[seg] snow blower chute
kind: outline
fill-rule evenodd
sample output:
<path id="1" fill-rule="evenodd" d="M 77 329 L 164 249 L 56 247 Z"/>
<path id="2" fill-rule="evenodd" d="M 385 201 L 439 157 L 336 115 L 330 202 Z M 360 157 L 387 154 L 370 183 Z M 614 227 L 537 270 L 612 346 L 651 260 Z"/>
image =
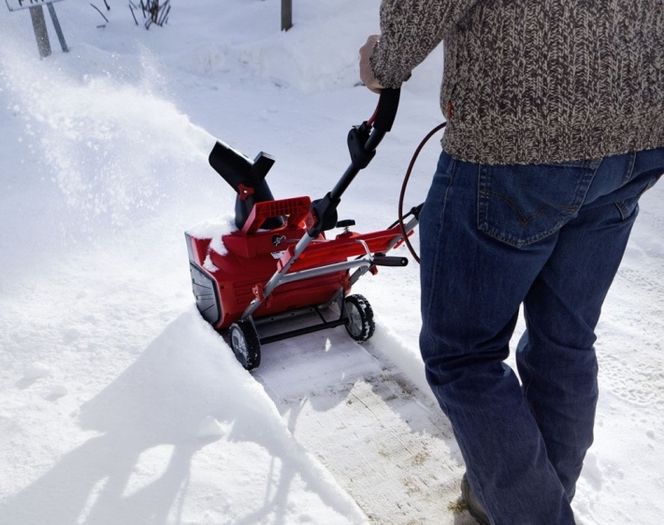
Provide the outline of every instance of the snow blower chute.
<path id="1" fill-rule="evenodd" d="M 350 336 L 357 341 L 365 341 L 371 337 L 375 328 L 372 309 L 365 297 L 358 294 L 350 295 L 350 289 L 367 272 L 376 273 L 377 266 L 405 266 L 409 259 L 385 255 L 400 244 L 418 224 L 418 214 L 414 212 L 406 225 L 398 222 L 384 230 L 362 234 L 351 231 L 354 220 L 337 221 L 337 209 L 342 195 L 357 174 L 370 163 L 381 140 L 392 127 L 399 103 L 400 90 L 383 90 L 376 110 L 372 118 L 351 129 L 347 138 L 352 162 L 334 188 L 321 199 L 312 202 L 307 196 L 275 200 L 265 180 L 274 160 L 262 151 L 253 161 L 218 141 L 209 157 L 210 165 L 236 190 L 235 222 L 238 229 L 220 238 L 227 252 L 222 255 L 211 248 L 212 239 L 186 234 L 193 291 L 199 311 L 208 322 L 225 336 L 240 363 L 249 371 L 260 364 L 262 344 L 323 329 L 344 325 Z M 335 228 L 344 229 L 332 239 L 324 233 Z"/>

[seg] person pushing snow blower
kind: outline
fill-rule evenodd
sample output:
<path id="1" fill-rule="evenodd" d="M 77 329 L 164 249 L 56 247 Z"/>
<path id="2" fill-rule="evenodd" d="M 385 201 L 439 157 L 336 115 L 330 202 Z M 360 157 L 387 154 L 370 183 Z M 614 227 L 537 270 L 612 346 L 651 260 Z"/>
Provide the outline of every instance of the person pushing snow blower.
<path id="1" fill-rule="evenodd" d="M 636 216 L 639 198 L 664 173 L 664 9 L 660 0 L 620 0 L 572 2 L 564 0 L 383 0 L 380 9 L 381 36 L 372 35 L 360 51 L 360 76 L 369 89 L 397 88 L 440 42 L 444 43 L 445 61 L 441 103 L 447 122 L 440 159 L 420 218 L 422 313 L 420 345 L 428 382 L 451 423 L 467 467 L 461 490 L 472 515 L 484 524 L 517 525 L 567 525 L 575 522 L 570 505 L 586 451 L 592 442 L 598 388 L 594 332 L 604 300 L 621 261 Z M 527 329 L 516 348 L 518 375 L 504 362 L 522 303 Z"/>

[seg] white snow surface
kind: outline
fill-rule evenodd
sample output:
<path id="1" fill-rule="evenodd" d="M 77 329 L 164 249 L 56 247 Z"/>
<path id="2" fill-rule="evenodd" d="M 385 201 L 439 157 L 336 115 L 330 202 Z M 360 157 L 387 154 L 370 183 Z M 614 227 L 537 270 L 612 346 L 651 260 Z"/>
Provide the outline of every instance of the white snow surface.
<path id="1" fill-rule="evenodd" d="M 295 27 L 285 34 L 279 31 L 279 0 L 176 0 L 167 27 L 135 28 L 129 10 L 111 0 L 110 24 L 99 30 L 100 16 L 84 1 L 55 3 L 71 52 L 63 55 L 53 37 L 53 56 L 39 60 L 27 10 L 11 14 L 0 4 L 0 456 L 0 524 L 59 524 L 473 523 L 455 502 L 463 466 L 449 427 L 428 392 L 418 354 L 419 300 L 417 266 L 384 270 L 359 282 L 356 289 L 370 299 L 379 322 L 374 340 L 361 347 L 349 341 L 342 327 L 266 346 L 262 366 L 252 376 L 241 368 L 224 342 L 197 314 L 191 294 L 184 231 L 189 228 L 215 236 L 232 228 L 233 192 L 207 164 L 207 156 L 217 137 L 252 158 L 263 149 L 278 159 L 268 178 L 276 197 L 325 194 L 347 166 L 345 136 L 349 127 L 370 116 L 377 98 L 358 84 L 357 52 L 367 35 L 378 30 L 378 1 L 323 0 L 294 3 Z M 579 524 L 660 524 L 664 515 L 664 349 L 664 183 L 644 195 L 639 221 L 597 330 L 601 393 L 594 444 L 589 453 L 573 504 Z M 439 49 L 416 71 L 404 90 L 397 123 L 372 164 L 346 192 L 339 217 L 356 219 L 359 232 L 380 229 L 393 221 L 400 182 L 411 153 L 423 135 L 440 120 L 438 89 L 442 59 Z M 434 142 L 422 155 L 408 193 L 412 205 L 424 199 L 439 149 Z"/>

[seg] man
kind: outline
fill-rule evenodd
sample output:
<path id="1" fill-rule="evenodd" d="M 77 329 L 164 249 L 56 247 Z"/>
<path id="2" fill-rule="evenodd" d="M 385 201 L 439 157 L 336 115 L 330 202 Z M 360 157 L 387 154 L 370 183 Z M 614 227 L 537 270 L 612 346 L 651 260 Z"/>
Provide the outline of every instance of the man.
<path id="1" fill-rule="evenodd" d="M 637 212 L 639 196 L 657 181 L 664 169 L 664 4 L 659 0 L 382 0 L 380 36 L 371 36 L 361 51 L 361 77 L 370 90 L 398 87 L 439 42 L 444 41 L 445 63 L 441 105 L 448 122 L 440 160 L 421 217 L 422 351 L 428 382 L 452 424 L 468 470 L 461 485 L 472 514 L 481 522 L 505 525 L 575 523 L 570 505 L 586 451 L 592 442 L 597 389 L 597 364 L 593 344 L 601 306 L 619 265 Z M 520 380 L 504 362 L 521 303 L 528 329 L 515 350 Z"/>

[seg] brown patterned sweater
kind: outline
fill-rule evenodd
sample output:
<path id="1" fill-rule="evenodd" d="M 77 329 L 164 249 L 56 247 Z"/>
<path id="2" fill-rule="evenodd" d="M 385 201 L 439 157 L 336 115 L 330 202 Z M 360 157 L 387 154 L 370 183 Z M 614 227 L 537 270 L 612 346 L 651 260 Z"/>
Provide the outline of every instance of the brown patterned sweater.
<path id="1" fill-rule="evenodd" d="M 370 60 L 374 73 L 384 87 L 398 87 L 409 74 L 440 42 L 444 40 L 445 60 L 441 105 L 449 123 L 442 145 L 449 154 L 465 160 L 491 164 L 548 162 L 584 159 L 664 146 L 664 0 L 383 0 L 381 8 L 381 38 Z"/>

